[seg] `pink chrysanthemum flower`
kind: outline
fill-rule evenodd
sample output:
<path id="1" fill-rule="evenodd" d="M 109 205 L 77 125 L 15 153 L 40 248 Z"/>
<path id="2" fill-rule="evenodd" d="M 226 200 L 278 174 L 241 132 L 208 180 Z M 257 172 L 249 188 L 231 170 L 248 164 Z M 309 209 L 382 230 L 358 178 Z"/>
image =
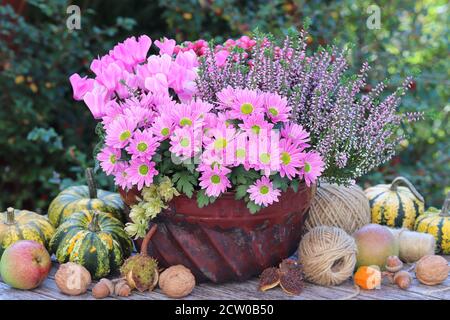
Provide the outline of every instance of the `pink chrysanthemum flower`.
<path id="1" fill-rule="evenodd" d="M 153 120 L 156 114 L 154 111 L 148 108 L 144 108 L 140 106 L 132 106 L 134 107 L 129 107 L 125 109 L 124 108 L 123 114 L 128 118 L 133 118 L 137 122 L 137 126 L 141 127 L 143 126 L 147 126 L 152 123 Z"/>
<path id="2" fill-rule="evenodd" d="M 268 133 L 272 130 L 273 126 L 274 125 L 270 123 L 265 120 L 264 119 L 264 114 L 258 113 L 250 116 L 244 119 L 242 124 L 238 126 L 245 131 L 250 135 L 268 135 Z"/>
<path id="3" fill-rule="evenodd" d="M 308 141 L 309 142 L 310 141 L 310 137 L 308 132 L 300 125 L 293 123 L 287 123 L 281 131 L 281 137 L 292 140 L 294 144 L 296 144 L 304 149 L 305 148 L 309 147 Z"/>
<path id="4" fill-rule="evenodd" d="M 227 148 L 232 142 L 236 135 L 236 130 L 232 127 L 227 127 L 223 122 L 216 127 L 208 130 L 208 138 L 203 141 L 207 150 L 215 151 L 214 152 L 219 154 L 223 154 Z"/>
<path id="5" fill-rule="evenodd" d="M 133 132 L 136 128 L 136 122 L 134 118 L 128 118 L 124 116 L 120 116 L 106 127 L 106 145 L 116 148 L 122 148 L 126 146 L 131 138 L 133 134 Z"/>
<path id="6" fill-rule="evenodd" d="M 159 141 L 155 138 L 150 130 L 147 129 L 142 131 L 140 130 L 135 131 L 129 145 L 126 147 L 126 151 L 131 155 L 133 159 L 139 157 L 150 161 L 159 145 Z"/>
<path id="7" fill-rule="evenodd" d="M 192 105 L 181 103 L 183 104 L 178 104 L 174 107 L 172 111 L 171 110 L 172 119 L 175 125 L 181 127 L 192 127 L 195 125 L 197 125 L 200 118 L 200 113 L 195 111 L 192 109 Z"/>
<path id="8" fill-rule="evenodd" d="M 202 100 L 194 100 L 188 103 L 192 111 L 192 113 L 198 117 L 203 119 L 206 115 L 208 113 L 213 109 L 213 105 L 209 103 L 201 101 Z"/>
<path id="9" fill-rule="evenodd" d="M 133 185 L 129 178 L 127 171 L 128 167 L 129 169 L 129 164 L 126 162 L 124 162 L 123 161 L 118 164 L 118 168 L 114 174 L 114 181 L 116 185 L 125 190 L 130 189 L 131 189 Z"/>
<path id="10" fill-rule="evenodd" d="M 216 94 L 217 98 L 219 102 L 218 107 L 219 110 L 226 110 L 232 108 L 232 107 L 235 102 L 235 90 L 230 86 L 228 86 Z"/>
<path id="11" fill-rule="evenodd" d="M 304 154 L 303 152 L 301 161 L 302 165 L 300 172 L 304 179 L 308 187 L 311 183 L 315 183 L 317 179 L 323 171 L 325 165 L 319 153 L 315 152 L 309 152 Z"/>
<path id="12" fill-rule="evenodd" d="M 288 179 L 292 180 L 299 173 L 298 169 L 302 166 L 301 158 L 303 154 L 300 148 L 293 143 L 290 139 L 280 139 L 280 176 L 282 177 L 286 176 Z"/>
<path id="13" fill-rule="evenodd" d="M 282 122 L 287 122 L 290 116 L 290 113 L 292 108 L 287 105 L 288 103 L 286 98 L 274 93 L 265 93 L 264 96 L 265 107 L 266 113 L 273 123 Z"/>
<path id="14" fill-rule="evenodd" d="M 102 122 L 106 127 L 120 116 L 122 115 L 122 106 L 121 106 L 114 100 L 110 100 L 105 106 L 105 114 L 102 118 Z"/>
<path id="15" fill-rule="evenodd" d="M 165 116 L 161 116 L 157 118 L 156 118 L 154 122 L 151 127 L 151 129 L 154 134 L 155 135 L 161 139 L 159 140 L 164 140 L 169 138 L 173 130 L 173 122 L 170 117 Z"/>
<path id="16" fill-rule="evenodd" d="M 187 128 L 177 128 L 171 136 L 170 138 L 171 142 L 170 141 L 171 146 L 169 150 L 176 155 L 184 159 L 191 158 L 199 152 L 201 148 L 201 130 L 195 130 L 191 128 L 185 127 Z"/>
<path id="17" fill-rule="evenodd" d="M 98 152 L 97 158 L 100 162 L 100 165 L 103 170 L 107 175 L 111 175 L 112 174 L 118 170 L 120 166 L 120 161 L 121 153 L 120 149 L 113 148 L 105 146 L 99 154 Z"/>
<path id="18" fill-rule="evenodd" d="M 250 199 L 258 205 L 262 206 L 266 206 L 270 205 L 274 202 L 278 202 L 278 198 L 281 193 L 279 189 L 274 189 L 273 185 L 269 178 L 263 176 L 262 178 L 256 181 L 254 185 L 250 186 L 250 188 L 246 191 L 250 194 Z"/>
<path id="19" fill-rule="evenodd" d="M 145 186 L 150 186 L 153 182 L 153 177 L 159 173 L 155 168 L 155 162 L 150 162 L 144 159 L 138 158 L 131 160 L 129 168 L 126 171 L 129 180 L 132 184 L 137 186 L 138 190 L 141 190 Z"/>
<path id="20" fill-rule="evenodd" d="M 250 116 L 255 114 L 264 112 L 264 102 L 263 95 L 259 92 L 254 90 L 242 89 L 235 89 L 235 98 L 230 112 L 230 116 L 234 119 L 244 119 Z"/>
<path id="21" fill-rule="evenodd" d="M 232 171 L 226 167 L 220 166 L 213 166 L 215 167 L 204 171 L 203 172 L 200 178 L 200 184 L 201 188 L 205 190 L 206 195 L 213 197 L 218 197 L 222 193 L 226 191 L 227 189 L 231 187 L 231 183 L 226 175 Z"/>

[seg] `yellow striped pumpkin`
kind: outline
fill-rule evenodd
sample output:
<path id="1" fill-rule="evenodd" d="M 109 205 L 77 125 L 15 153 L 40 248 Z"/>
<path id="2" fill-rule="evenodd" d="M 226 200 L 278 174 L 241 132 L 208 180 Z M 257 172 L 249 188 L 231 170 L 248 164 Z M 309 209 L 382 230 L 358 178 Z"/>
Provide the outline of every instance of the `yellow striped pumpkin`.
<path id="1" fill-rule="evenodd" d="M 26 210 L 16 210 L 12 208 L 8 208 L 6 212 L 0 213 L 0 258 L 5 249 L 14 243 L 20 240 L 32 240 L 41 243 L 48 249 L 49 247 L 49 243 L 55 231 L 53 227 L 46 218 L 36 213 Z"/>
<path id="2" fill-rule="evenodd" d="M 382 184 L 371 187 L 365 190 L 365 193 L 369 200 L 371 211 L 371 222 L 396 228 L 406 228 L 413 230 L 415 222 L 417 217 L 424 212 L 424 199 L 407 179 L 403 177 L 396 177 L 391 184 Z M 401 187 L 400 184 L 406 185 Z"/>
<path id="3" fill-rule="evenodd" d="M 449 192 L 443 206 L 441 210 L 432 207 L 427 210 L 424 214 L 419 216 L 416 221 L 415 226 L 415 230 L 419 232 L 429 233 L 435 237 L 436 241 L 436 253 L 446 254 L 450 254 L 450 212 L 449 214 L 450 206 L 450 192 Z"/>
<path id="4" fill-rule="evenodd" d="M 86 171 L 87 186 L 72 186 L 62 191 L 51 203 L 48 210 L 49 219 L 53 226 L 57 227 L 68 217 L 75 212 L 82 210 L 96 210 L 109 213 L 119 220 L 124 221 L 124 217 L 123 214 L 124 204 L 119 194 L 103 190 L 97 190 L 93 176 L 92 169 L 88 168 Z"/>

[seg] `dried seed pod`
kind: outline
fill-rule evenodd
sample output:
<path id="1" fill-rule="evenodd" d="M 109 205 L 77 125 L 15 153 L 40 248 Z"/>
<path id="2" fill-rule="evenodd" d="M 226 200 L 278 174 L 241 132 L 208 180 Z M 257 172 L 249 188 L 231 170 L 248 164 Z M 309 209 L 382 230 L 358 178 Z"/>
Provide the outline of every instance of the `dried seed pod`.
<path id="1" fill-rule="evenodd" d="M 445 258 L 435 255 L 428 255 L 421 258 L 416 264 L 415 271 L 417 279 L 423 284 L 432 286 L 439 284 L 443 282 L 447 279 L 448 275 L 449 269 L 448 263 Z"/>
<path id="2" fill-rule="evenodd" d="M 285 272 L 281 273 L 280 278 L 280 285 L 284 292 L 285 292 L 290 295 L 299 295 L 301 292 L 303 288 L 303 276 L 301 268 L 292 268 Z"/>
<path id="3" fill-rule="evenodd" d="M 395 274 L 393 280 L 395 284 L 397 284 L 398 287 L 405 290 L 406 289 L 411 285 L 412 279 L 411 275 L 406 271 L 400 271 L 396 273 Z"/>
<path id="4" fill-rule="evenodd" d="M 399 258 L 398 256 L 389 256 L 386 261 L 386 263 L 385 267 L 387 271 L 395 273 L 395 272 L 400 271 L 403 267 L 403 263 Z"/>
<path id="5" fill-rule="evenodd" d="M 126 280 L 122 280 L 116 283 L 114 291 L 115 295 L 122 297 L 127 297 L 130 295 L 131 291 L 131 289 Z"/>
<path id="6" fill-rule="evenodd" d="M 260 277 L 259 286 L 259 290 L 263 292 L 275 287 L 280 284 L 280 274 L 278 268 L 273 267 L 265 269 L 261 274 Z"/>

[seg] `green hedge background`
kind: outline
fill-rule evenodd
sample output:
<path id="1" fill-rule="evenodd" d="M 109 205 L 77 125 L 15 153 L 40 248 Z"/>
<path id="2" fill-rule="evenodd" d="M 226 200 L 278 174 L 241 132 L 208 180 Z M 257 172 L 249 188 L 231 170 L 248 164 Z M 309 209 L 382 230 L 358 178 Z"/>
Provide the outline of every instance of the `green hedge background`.
<path id="1" fill-rule="evenodd" d="M 450 188 L 449 59 L 448 0 L 403 1 L 376 1 L 381 10 L 381 30 L 369 30 L 366 25 L 367 9 L 375 1 L 320 1 L 276 0 L 272 1 L 210 0 L 175 0 L 171 1 L 117 0 L 99 1 L 31 0 L 27 1 L 1 0 L 0 8 L 0 212 L 11 206 L 45 212 L 51 199 L 62 189 L 70 185 L 83 183 L 83 169 L 94 164 L 92 152 L 96 139 L 94 132 L 95 123 L 84 104 L 72 100 L 69 76 L 75 72 L 86 74 L 91 58 L 104 53 L 116 43 L 131 35 L 148 34 L 153 40 L 164 36 L 173 37 L 179 41 L 214 38 L 218 41 L 248 33 L 255 28 L 281 35 L 292 26 L 301 27 L 307 19 L 311 21 L 309 42 L 311 50 L 335 41 L 340 47 L 349 42 L 355 45 L 350 57 L 355 71 L 365 59 L 372 64 L 371 79 L 372 84 L 387 78 L 394 87 L 407 75 L 415 75 L 415 84 L 402 103 L 403 110 L 416 110 L 425 112 L 425 120 L 403 128 L 409 136 L 399 147 L 399 154 L 389 163 L 358 181 L 366 186 L 391 181 L 396 175 L 404 175 L 412 181 L 426 198 L 427 205 L 441 206 L 445 194 Z M 81 30 L 69 32 L 66 26 L 66 9 L 72 3 L 81 7 Z M 113 188 L 112 182 L 99 171 L 98 182 L 102 187 Z"/>

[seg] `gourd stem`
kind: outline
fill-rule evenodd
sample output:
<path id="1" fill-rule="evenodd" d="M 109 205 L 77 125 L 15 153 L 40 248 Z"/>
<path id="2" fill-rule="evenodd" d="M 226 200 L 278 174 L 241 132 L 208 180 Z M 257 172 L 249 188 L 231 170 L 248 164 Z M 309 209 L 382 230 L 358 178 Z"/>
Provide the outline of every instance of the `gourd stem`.
<path id="1" fill-rule="evenodd" d="M 141 248 L 141 255 L 147 256 L 148 254 L 148 245 L 151 239 L 155 233 L 157 228 L 157 226 L 155 223 L 148 232 L 145 237 L 142 243 Z"/>
<path id="2" fill-rule="evenodd" d="M 14 208 L 10 207 L 7 208 L 6 224 L 10 225 L 15 224 L 15 219 Z"/>
<path id="3" fill-rule="evenodd" d="M 402 176 L 395 178 L 392 182 L 390 188 L 391 191 L 396 191 L 399 184 L 404 184 L 413 194 L 420 202 L 424 202 L 424 198 L 423 197 L 412 184 L 411 182 L 404 177 L 400 177 Z"/>
<path id="4" fill-rule="evenodd" d="M 98 232 L 100 230 L 98 220 L 99 214 L 96 212 L 94 212 L 92 218 L 92 219 L 88 227 L 88 230 L 92 232 Z"/>
<path id="5" fill-rule="evenodd" d="M 448 192 L 441 210 L 440 216 L 442 217 L 446 217 L 450 216 L 450 212 L 449 214 L 450 208 L 450 192 Z"/>
<path id="6" fill-rule="evenodd" d="M 85 171 L 85 175 L 88 186 L 89 192 L 89 197 L 92 199 L 97 198 L 97 189 L 94 177 L 93 169 L 91 168 L 87 168 Z"/>

